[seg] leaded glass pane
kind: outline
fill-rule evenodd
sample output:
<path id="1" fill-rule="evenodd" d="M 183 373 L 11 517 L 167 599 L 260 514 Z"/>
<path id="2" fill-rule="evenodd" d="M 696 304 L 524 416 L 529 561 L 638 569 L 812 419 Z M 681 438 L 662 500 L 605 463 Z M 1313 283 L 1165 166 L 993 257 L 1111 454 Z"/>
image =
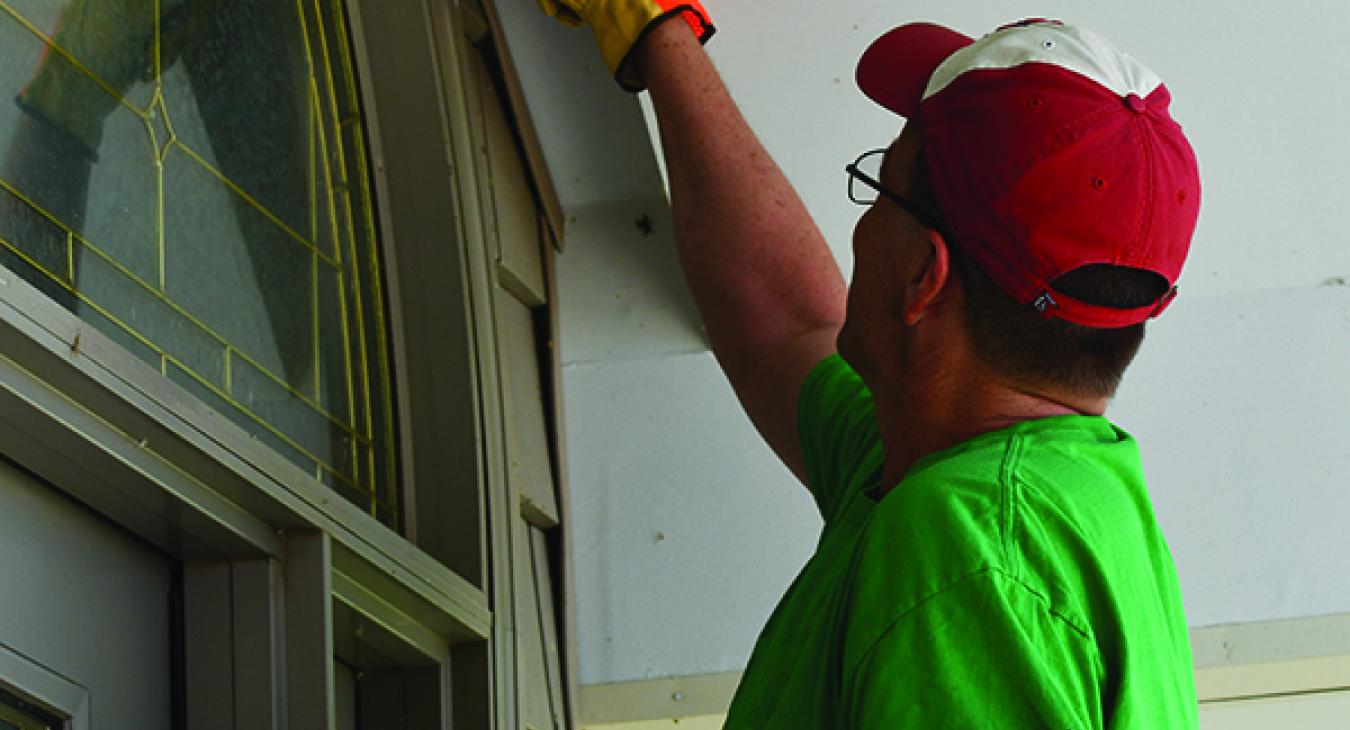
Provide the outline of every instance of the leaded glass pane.
<path id="1" fill-rule="evenodd" d="M 0 0 L 0 261 L 318 479 L 393 527 L 398 518 L 383 294 L 361 115 L 343 8 L 338 0 Z"/>

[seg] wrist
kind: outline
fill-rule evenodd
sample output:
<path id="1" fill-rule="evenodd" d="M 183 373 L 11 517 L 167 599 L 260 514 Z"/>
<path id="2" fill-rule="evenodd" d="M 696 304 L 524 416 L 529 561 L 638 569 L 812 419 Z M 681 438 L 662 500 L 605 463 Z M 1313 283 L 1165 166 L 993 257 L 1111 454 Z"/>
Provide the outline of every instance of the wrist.
<path id="1" fill-rule="evenodd" d="M 661 76 L 661 66 L 678 65 L 678 57 L 702 46 L 686 22 L 670 22 L 680 17 L 679 13 L 673 13 L 648 27 L 632 48 L 622 70 L 631 82 L 635 83 L 637 88 L 644 88 L 656 77 Z"/>

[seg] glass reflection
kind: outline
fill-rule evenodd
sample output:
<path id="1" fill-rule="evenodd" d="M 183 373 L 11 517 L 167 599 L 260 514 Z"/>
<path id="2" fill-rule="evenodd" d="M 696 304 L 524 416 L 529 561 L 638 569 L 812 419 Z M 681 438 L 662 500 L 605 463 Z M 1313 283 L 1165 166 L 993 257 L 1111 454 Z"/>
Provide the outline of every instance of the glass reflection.
<path id="1" fill-rule="evenodd" d="M 0 0 L 0 94 L 15 101 L 0 107 L 0 261 L 58 303 L 123 342 L 176 381 L 184 381 L 232 418 L 323 481 L 334 484 L 373 514 L 393 512 L 393 496 L 376 505 L 393 483 L 392 466 L 380 474 L 360 473 L 358 454 L 389 445 L 388 378 L 382 339 L 368 329 L 383 320 L 363 159 L 342 148 L 342 133 L 359 126 L 340 10 L 320 1 L 291 3 L 274 0 Z M 355 209 L 357 221 L 335 212 Z"/>

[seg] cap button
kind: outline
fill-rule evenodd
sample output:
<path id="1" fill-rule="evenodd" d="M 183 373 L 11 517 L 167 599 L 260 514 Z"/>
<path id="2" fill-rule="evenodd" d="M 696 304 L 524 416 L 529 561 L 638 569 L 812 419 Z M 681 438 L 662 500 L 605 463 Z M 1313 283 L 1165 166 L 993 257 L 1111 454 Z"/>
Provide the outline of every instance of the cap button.
<path id="1" fill-rule="evenodd" d="M 1147 105 L 1144 99 L 1134 93 L 1129 93 L 1125 100 L 1128 107 L 1136 113 L 1141 113 L 1145 111 Z"/>

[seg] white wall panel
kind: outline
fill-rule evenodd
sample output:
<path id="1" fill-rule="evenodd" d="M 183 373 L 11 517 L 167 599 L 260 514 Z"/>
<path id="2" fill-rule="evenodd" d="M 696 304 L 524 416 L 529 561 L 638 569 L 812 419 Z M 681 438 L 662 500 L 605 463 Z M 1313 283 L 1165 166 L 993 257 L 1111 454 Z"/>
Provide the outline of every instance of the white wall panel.
<path id="1" fill-rule="evenodd" d="M 708 351 L 695 307 L 686 289 L 675 253 L 670 215 L 658 188 L 649 199 L 631 199 L 569 211 L 568 239 L 577 243 L 557 258 L 562 359 L 566 363 L 622 361 Z M 636 223 L 647 217 L 652 231 L 645 235 Z"/>
<path id="2" fill-rule="evenodd" d="M 767 450 L 741 414 L 730 389 L 709 353 L 619 362 L 565 365 L 563 381 L 568 393 L 567 427 L 573 458 L 570 482 L 575 504 L 571 514 L 580 636 L 580 679 L 589 684 L 743 669 L 757 634 L 775 603 L 807 558 L 820 528 L 809 494 Z"/>
<path id="3" fill-rule="evenodd" d="M 1314 615 L 1350 611 L 1350 583 L 1342 578 L 1348 542 L 1345 524 L 1350 511 L 1350 378 L 1350 286 L 1324 286 L 1243 293 L 1180 301 L 1152 325 L 1143 349 L 1108 415 L 1139 439 L 1155 507 L 1179 568 L 1189 621 L 1194 626 Z"/>

